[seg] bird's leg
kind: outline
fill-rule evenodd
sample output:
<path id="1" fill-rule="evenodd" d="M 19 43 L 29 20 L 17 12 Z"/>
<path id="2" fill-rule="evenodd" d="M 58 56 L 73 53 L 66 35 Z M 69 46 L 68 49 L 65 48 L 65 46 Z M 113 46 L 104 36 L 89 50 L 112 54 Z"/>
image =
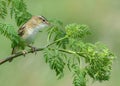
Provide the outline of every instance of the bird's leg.
<path id="1" fill-rule="evenodd" d="M 32 53 L 36 52 L 34 53 L 37 54 L 36 49 L 37 48 L 30 45 L 27 46 L 30 47 L 32 51 Z"/>

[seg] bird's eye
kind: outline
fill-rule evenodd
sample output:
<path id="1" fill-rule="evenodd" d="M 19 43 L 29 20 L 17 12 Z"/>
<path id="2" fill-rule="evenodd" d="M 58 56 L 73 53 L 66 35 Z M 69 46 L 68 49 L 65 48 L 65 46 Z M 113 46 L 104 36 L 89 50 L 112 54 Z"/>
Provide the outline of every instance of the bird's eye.
<path id="1" fill-rule="evenodd" d="M 44 18 L 43 21 L 44 22 L 45 22 Z"/>

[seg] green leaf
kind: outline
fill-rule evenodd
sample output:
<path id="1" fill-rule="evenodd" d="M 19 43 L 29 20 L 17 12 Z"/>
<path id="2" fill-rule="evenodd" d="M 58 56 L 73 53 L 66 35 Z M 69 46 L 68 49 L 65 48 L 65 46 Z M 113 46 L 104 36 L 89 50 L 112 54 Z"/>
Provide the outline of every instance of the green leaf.
<path id="1" fill-rule="evenodd" d="M 11 18 L 12 18 L 14 14 L 15 18 L 16 21 L 17 25 L 17 26 L 21 26 L 22 25 L 31 18 L 32 15 L 28 12 L 27 11 L 27 7 L 25 3 L 24 4 L 24 0 L 13 0 L 12 3 L 10 14 L 11 14 Z"/>
<path id="2" fill-rule="evenodd" d="M 0 34 L 5 36 L 6 37 L 11 40 L 12 44 L 11 47 L 20 46 L 22 48 L 24 48 L 25 44 L 24 45 L 24 40 L 23 40 L 20 38 L 15 30 L 15 29 L 12 25 L 0 23 Z"/>
<path id="3" fill-rule="evenodd" d="M 87 35 L 90 34 L 89 30 L 87 25 L 82 25 L 74 24 L 70 24 L 65 27 L 66 33 L 67 36 L 78 40 Z"/>
<path id="4" fill-rule="evenodd" d="M 7 5 L 6 1 L 4 1 L 0 0 L 0 18 L 4 19 L 6 17 L 7 13 Z"/>
<path id="5" fill-rule="evenodd" d="M 74 64 L 73 67 L 74 74 L 73 78 L 74 76 L 73 82 L 74 86 L 86 86 L 86 74 L 85 70 L 80 69 L 79 66 L 78 66 Z"/>
<path id="6" fill-rule="evenodd" d="M 64 74 L 63 71 L 65 64 L 65 63 L 61 57 L 61 54 L 63 56 L 61 53 L 56 50 L 46 49 L 44 53 L 44 57 L 47 64 L 48 63 L 50 67 L 50 68 L 56 72 L 56 77 L 57 75 L 58 79 L 62 78 Z M 54 54 L 53 55 L 53 53 L 54 53 Z"/>
<path id="7" fill-rule="evenodd" d="M 48 41 L 51 40 L 54 40 L 55 41 L 61 38 L 64 38 L 66 35 L 65 29 L 63 27 L 63 23 L 60 22 L 62 21 L 56 20 L 52 21 L 54 20 L 49 21 L 51 22 L 52 28 L 51 26 L 48 30 Z M 60 41 L 59 41 L 55 44 L 59 47 L 61 47 L 65 49 L 69 41 L 67 37 L 66 39 L 64 39 Z M 52 38 L 53 39 L 51 39 L 51 38 Z"/>

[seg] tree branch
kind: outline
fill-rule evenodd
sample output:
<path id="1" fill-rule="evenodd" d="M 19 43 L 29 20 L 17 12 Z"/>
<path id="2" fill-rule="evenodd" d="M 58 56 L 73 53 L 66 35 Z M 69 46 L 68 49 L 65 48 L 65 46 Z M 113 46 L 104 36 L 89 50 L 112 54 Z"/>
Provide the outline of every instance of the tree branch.
<path id="1" fill-rule="evenodd" d="M 7 57 L 0 60 L 0 65 L 6 62 L 18 57 L 24 55 L 22 52 L 18 52 L 20 53 L 17 53 Z M 41 51 L 45 49 L 46 48 L 39 48 L 35 49 L 35 51 Z M 26 53 L 26 54 L 33 53 L 33 50 L 28 50 Z"/>
<path id="2" fill-rule="evenodd" d="M 19 52 L 17 53 L 7 57 L 0 60 L 0 65 L 6 62 L 18 57 L 24 55 L 22 52 Z M 68 37 L 66 36 L 64 37 L 59 39 L 49 44 L 43 48 L 39 48 L 35 49 L 35 51 L 34 52 L 39 51 L 41 51 L 50 46 Z M 33 52 L 33 50 L 28 50 L 26 53 L 26 54 L 33 53 Z"/>

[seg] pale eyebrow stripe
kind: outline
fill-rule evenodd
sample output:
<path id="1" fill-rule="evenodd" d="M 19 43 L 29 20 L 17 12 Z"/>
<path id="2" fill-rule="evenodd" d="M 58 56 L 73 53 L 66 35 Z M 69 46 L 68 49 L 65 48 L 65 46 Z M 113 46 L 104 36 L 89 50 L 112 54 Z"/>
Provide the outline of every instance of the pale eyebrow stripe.
<path id="1" fill-rule="evenodd" d="M 47 21 L 47 20 L 44 16 L 40 16 L 41 18 Z"/>

